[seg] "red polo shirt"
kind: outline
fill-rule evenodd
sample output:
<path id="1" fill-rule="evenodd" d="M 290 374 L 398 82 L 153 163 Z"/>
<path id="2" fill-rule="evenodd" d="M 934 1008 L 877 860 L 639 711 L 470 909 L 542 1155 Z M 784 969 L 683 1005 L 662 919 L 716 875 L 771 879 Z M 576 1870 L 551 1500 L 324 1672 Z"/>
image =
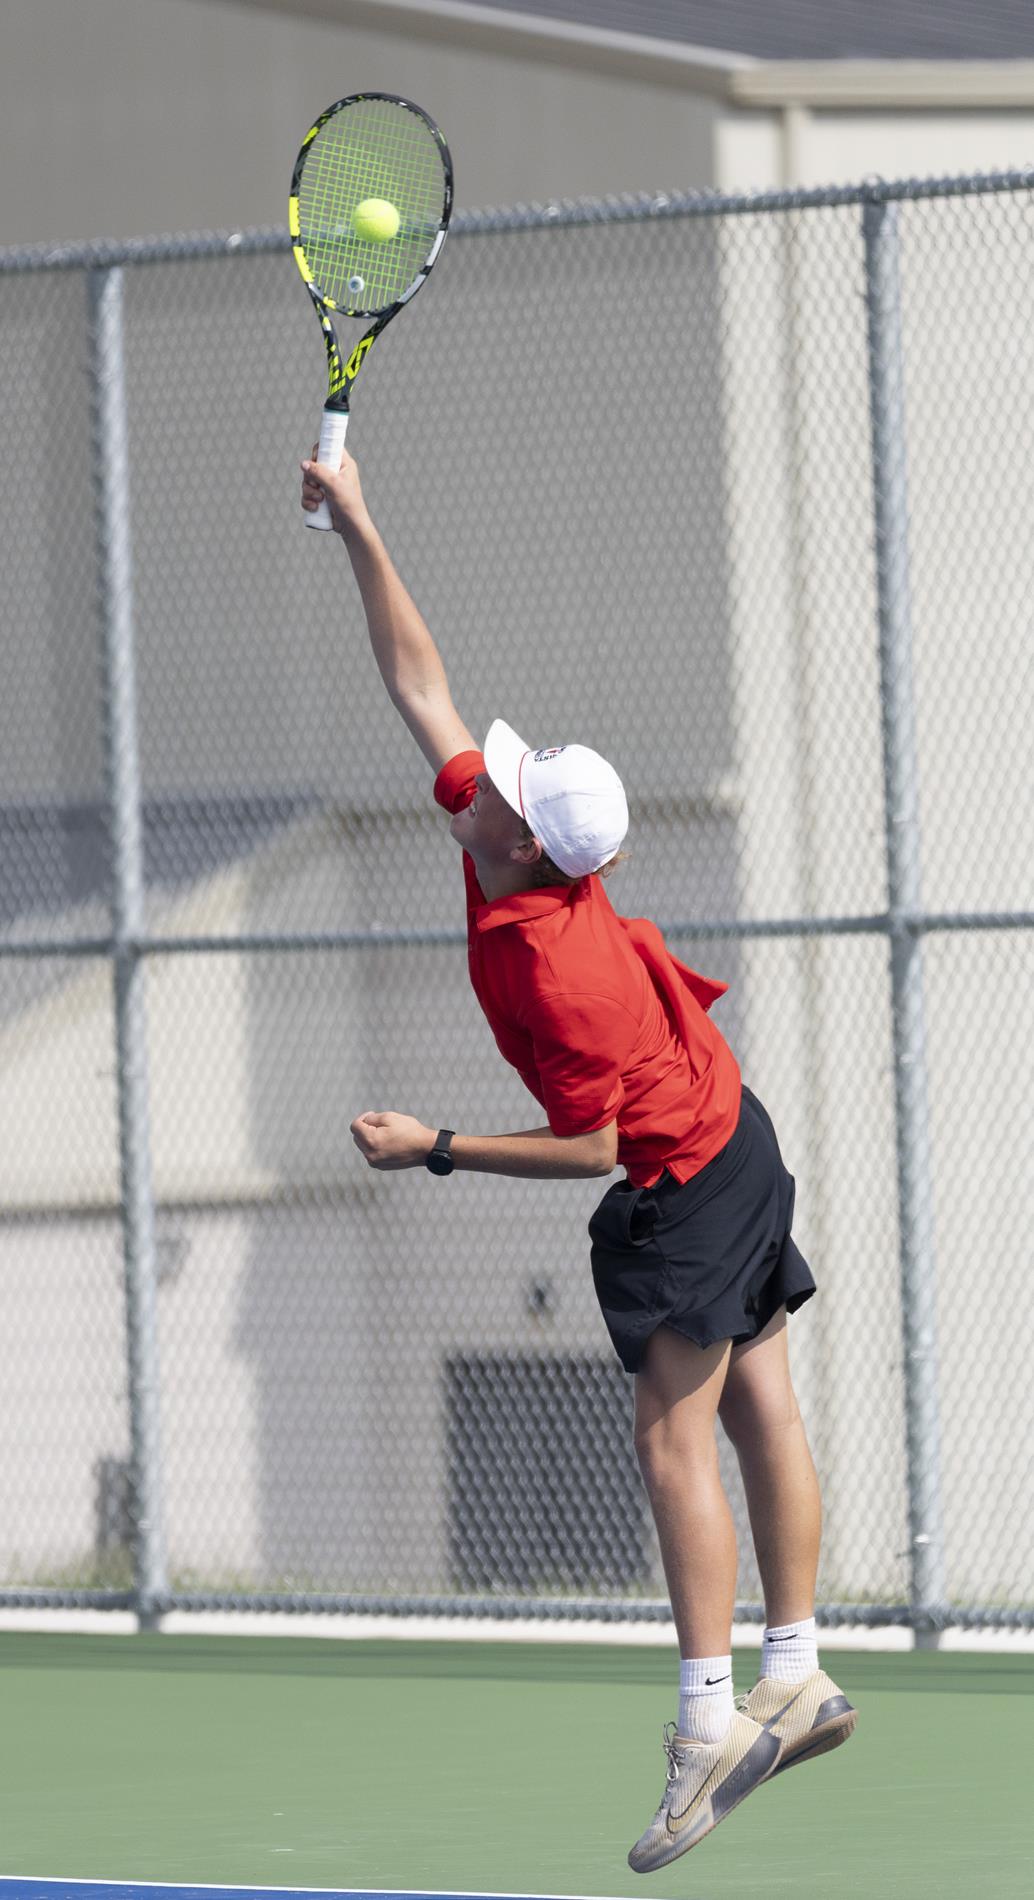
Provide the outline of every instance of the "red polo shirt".
<path id="1" fill-rule="evenodd" d="M 618 1160 L 635 1186 L 650 1186 L 665 1169 L 680 1183 L 690 1179 L 725 1145 L 736 1128 L 740 1106 L 740 1073 L 734 1055 L 705 1012 L 728 987 L 701 977 L 671 956 L 657 927 L 645 919 L 625 919 L 614 912 L 598 875 L 585 876 L 572 886 L 551 886 L 485 902 L 470 854 L 464 853 L 470 978 L 501 1052 L 544 1108 L 553 1133 L 568 1138 L 618 1121 Z M 452 814 L 470 804 L 485 760 L 479 752 L 465 752 L 452 758 L 437 776 L 433 795 Z"/>

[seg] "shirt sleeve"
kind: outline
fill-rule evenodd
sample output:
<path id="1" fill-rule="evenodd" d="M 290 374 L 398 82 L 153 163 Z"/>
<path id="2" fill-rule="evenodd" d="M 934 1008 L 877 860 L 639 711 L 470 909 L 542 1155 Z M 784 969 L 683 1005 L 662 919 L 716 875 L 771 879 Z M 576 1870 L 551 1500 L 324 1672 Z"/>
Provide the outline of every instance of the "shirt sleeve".
<path id="1" fill-rule="evenodd" d="M 476 775 L 486 770 L 482 752 L 469 750 L 457 754 L 442 767 L 436 778 L 434 786 L 434 796 L 436 803 L 453 815 L 464 809 L 472 802 L 476 792 Z"/>
<path id="2" fill-rule="evenodd" d="M 612 998 L 589 994 L 567 995 L 536 1001 L 525 1014 L 524 1025 L 532 1039 L 535 1063 L 550 1128 L 559 1137 L 571 1137 L 597 1130 L 615 1120 L 624 1100 L 623 1073 L 634 1044 L 637 1026 L 630 1011 Z"/>

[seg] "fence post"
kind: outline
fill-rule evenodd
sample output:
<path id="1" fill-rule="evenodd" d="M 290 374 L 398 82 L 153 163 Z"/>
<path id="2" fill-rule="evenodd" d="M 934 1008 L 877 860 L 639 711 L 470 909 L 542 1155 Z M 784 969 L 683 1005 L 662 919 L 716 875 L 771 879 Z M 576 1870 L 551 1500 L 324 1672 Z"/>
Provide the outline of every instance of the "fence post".
<path id="1" fill-rule="evenodd" d="M 145 968 L 137 947 L 145 922 L 143 848 L 136 719 L 127 434 L 124 378 L 121 267 L 88 271 L 89 355 L 93 426 L 92 443 L 100 616 L 106 786 L 112 850 L 112 924 L 121 1211 L 125 1283 L 134 1550 L 134 1604 L 141 1629 L 159 1627 L 157 1600 L 167 1591 L 163 1523 L 155 1231 L 149 1127 Z"/>
<path id="2" fill-rule="evenodd" d="M 903 1332 L 911 1610 L 916 1647 L 936 1648 L 945 1599 L 936 1318 L 936 1290 L 921 932 L 915 921 L 922 911 L 917 749 L 913 684 L 906 444 L 897 206 L 874 197 L 864 205 L 863 216 L 881 697 Z"/>

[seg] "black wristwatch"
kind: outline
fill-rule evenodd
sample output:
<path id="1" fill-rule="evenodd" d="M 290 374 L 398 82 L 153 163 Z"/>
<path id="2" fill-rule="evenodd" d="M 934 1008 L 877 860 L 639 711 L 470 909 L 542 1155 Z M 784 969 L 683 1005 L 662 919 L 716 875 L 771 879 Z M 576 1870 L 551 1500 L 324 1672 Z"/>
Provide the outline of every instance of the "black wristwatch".
<path id="1" fill-rule="evenodd" d="M 442 1176 L 450 1175 L 454 1171 L 455 1163 L 450 1150 L 455 1131 L 448 1129 L 440 1129 L 434 1146 L 426 1158 L 425 1165 L 432 1174 Z"/>

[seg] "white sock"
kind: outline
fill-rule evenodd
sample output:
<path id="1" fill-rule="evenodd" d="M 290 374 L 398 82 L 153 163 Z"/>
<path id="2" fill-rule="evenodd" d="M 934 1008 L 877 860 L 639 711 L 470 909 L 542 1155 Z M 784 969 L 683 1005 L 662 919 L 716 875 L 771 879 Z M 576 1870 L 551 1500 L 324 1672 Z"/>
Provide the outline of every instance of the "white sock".
<path id="1" fill-rule="evenodd" d="M 680 1667 L 680 1693 L 677 1731 L 679 1736 L 696 1741 L 714 1743 L 724 1739 L 734 1712 L 731 1655 L 696 1659 L 682 1659 Z"/>
<path id="2" fill-rule="evenodd" d="M 789 1682 L 802 1681 L 818 1669 L 818 1661 L 815 1616 L 813 1616 L 790 1625 L 765 1628 L 762 1639 L 760 1676 Z"/>

